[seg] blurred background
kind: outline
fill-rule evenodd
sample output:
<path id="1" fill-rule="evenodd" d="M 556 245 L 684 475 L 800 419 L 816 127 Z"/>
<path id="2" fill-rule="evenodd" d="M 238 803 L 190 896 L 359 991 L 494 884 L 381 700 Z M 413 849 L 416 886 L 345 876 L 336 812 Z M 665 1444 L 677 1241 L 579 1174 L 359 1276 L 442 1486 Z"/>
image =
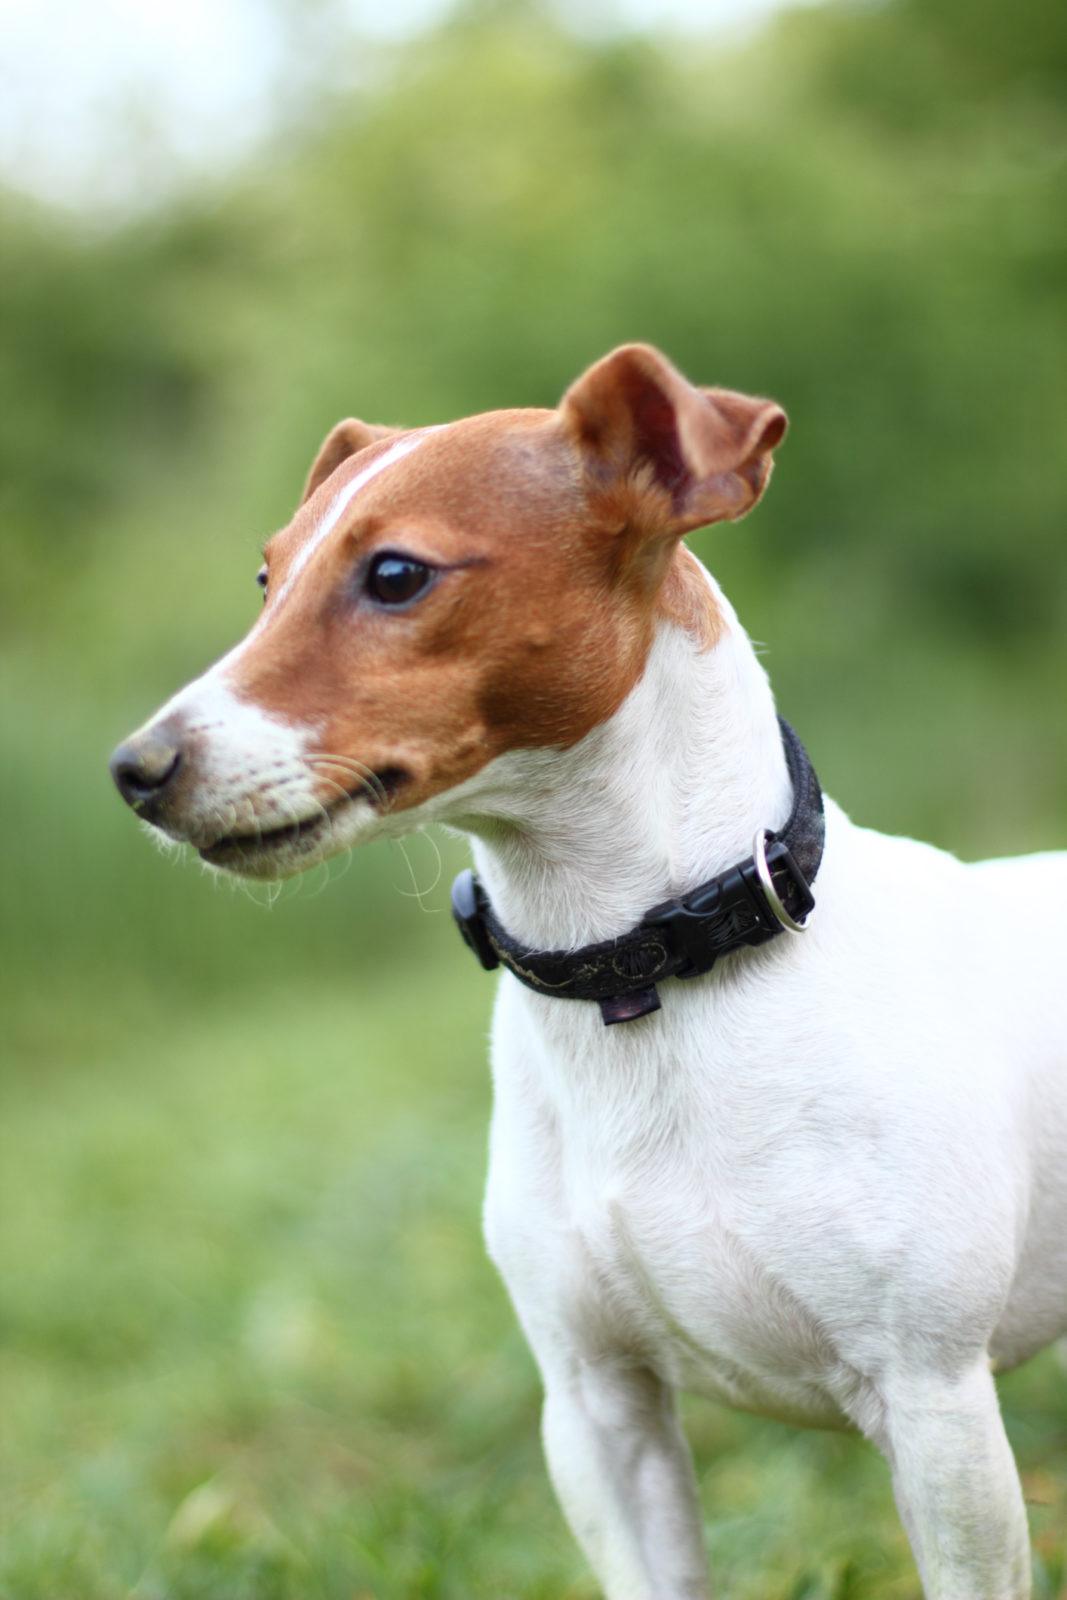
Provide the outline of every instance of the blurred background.
<path id="1" fill-rule="evenodd" d="M 115 741 L 230 644 L 255 616 L 260 542 L 286 520 L 320 438 L 341 414 L 420 425 L 495 406 L 552 404 L 582 366 L 624 339 L 656 341 L 696 380 L 774 395 L 794 423 L 767 500 L 747 522 L 693 538 L 740 611 L 830 792 L 859 819 L 973 855 L 1067 845 L 1067 577 L 1063 438 L 1067 403 L 1067 10 L 1056 0 L 885 0 L 879 3 L 420 0 L 378 9 L 340 0 L 102 1 L 6 0 L 0 65 L 0 551 L 2 1014 L 0 1593 L 12 1600 L 592 1599 L 595 1591 L 556 1512 L 538 1459 L 536 1376 L 479 1240 L 488 1099 L 484 1040 L 493 986 L 459 948 L 445 909 L 457 844 L 420 835 L 289 884 L 274 905 L 154 852 L 109 788 L 105 760 Z M 687 1408 L 720 1592 L 733 1600 L 916 1596 L 883 1467 L 860 1441 L 800 1434 L 696 1404 Z M 1067 1377 L 1050 1354 L 1003 1385 L 1038 1546 L 1038 1597 L 1067 1594 Z"/>

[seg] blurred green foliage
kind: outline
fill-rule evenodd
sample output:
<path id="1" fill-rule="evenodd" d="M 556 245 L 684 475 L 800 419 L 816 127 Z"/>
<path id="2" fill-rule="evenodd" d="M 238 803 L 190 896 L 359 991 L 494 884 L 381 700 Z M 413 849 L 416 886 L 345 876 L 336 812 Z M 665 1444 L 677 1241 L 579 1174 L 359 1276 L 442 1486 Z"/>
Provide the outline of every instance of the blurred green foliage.
<path id="1" fill-rule="evenodd" d="M 357 90 L 313 97 L 252 166 L 193 195 L 104 229 L 9 198 L 0 203 L 0 448 L 3 922 L 0 971 L 10 1177 L 4 1299 L 13 1499 L 10 1595 L 412 1595 L 590 1595 L 537 1473 L 532 1374 L 477 1244 L 488 988 L 454 949 L 442 884 L 412 901 L 437 875 L 433 841 L 367 851 L 349 868 L 288 888 L 273 913 L 155 855 L 109 791 L 104 764 L 110 744 L 235 638 L 255 614 L 258 545 L 288 514 L 318 440 L 340 414 L 419 424 L 500 405 L 551 404 L 583 365 L 623 339 L 654 340 L 696 379 L 774 395 L 794 420 L 769 497 L 749 523 L 694 538 L 768 655 L 781 705 L 802 730 L 828 788 L 859 818 L 976 855 L 1066 843 L 1067 728 L 1060 704 L 1067 650 L 1062 437 L 1067 409 L 1067 10 L 1055 0 L 902 0 L 792 11 L 746 45 L 571 32 L 534 3 L 471 4 L 437 31 L 390 48 L 335 39 L 361 66 Z M 713 1539 L 731 1596 L 905 1596 L 915 1591 L 879 1469 L 856 1444 L 809 1440 L 702 1411 L 694 1417 Z M 1036 1499 L 1043 1595 L 1058 1593 L 1064 1556 L 1051 1529 L 1067 1502 L 1067 1413 L 1049 1360 L 1015 1380 L 1013 1424 Z M 292 1327 L 305 1359 L 260 1358 Z M 860 1538 L 839 1528 L 855 1492 L 866 1506 Z"/>

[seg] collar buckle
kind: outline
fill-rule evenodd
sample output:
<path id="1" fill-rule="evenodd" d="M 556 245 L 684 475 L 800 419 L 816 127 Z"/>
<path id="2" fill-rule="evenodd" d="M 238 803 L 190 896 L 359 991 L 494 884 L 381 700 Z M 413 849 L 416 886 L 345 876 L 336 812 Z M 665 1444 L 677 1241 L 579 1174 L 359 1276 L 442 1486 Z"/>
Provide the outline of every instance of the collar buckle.
<path id="1" fill-rule="evenodd" d="M 758 946 L 777 936 L 784 929 L 801 933 L 805 925 L 798 917 L 807 917 L 814 906 L 814 896 L 787 846 L 778 837 L 760 830 L 752 856 L 690 894 L 661 904 L 646 914 L 641 923 L 664 932 L 685 964 L 674 975 L 685 980 L 709 972 L 719 958 L 740 946 Z M 786 896 L 798 915 L 794 917 L 786 903 Z"/>

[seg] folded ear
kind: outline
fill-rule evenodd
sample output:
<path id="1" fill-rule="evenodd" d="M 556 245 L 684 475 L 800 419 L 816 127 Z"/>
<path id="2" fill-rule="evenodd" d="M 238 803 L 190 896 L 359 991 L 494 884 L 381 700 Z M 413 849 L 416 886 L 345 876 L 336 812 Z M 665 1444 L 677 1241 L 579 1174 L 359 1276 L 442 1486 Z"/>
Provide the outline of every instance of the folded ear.
<path id="1" fill-rule="evenodd" d="M 759 500 L 771 473 L 772 453 L 787 429 L 787 416 L 776 403 L 721 389 L 702 389 L 691 385 L 661 353 L 648 345 L 634 344 L 620 347 L 587 370 L 564 395 L 560 408 L 563 421 L 582 451 L 594 483 L 618 497 L 632 524 L 656 532 L 678 535 L 709 523 L 743 516 Z"/>
<path id="2" fill-rule="evenodd" d="M 314 492 L 345 460 L 372 444 L 400 433 L 403 429 L 382 425 L 369 424 L 354 418 L 348 418 L 337 423 L 325 439 L 312 465 L 299 504 L 303 504 Z"/>

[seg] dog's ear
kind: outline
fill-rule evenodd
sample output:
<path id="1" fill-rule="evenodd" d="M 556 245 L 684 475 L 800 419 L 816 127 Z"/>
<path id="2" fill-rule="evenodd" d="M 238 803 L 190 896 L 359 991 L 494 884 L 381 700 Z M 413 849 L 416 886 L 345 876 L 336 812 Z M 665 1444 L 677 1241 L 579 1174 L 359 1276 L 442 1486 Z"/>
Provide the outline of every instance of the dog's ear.
<path id="1" fill-rule="evenodd" d="M 399 434 L 404 430 L 390 426 L 369 424 L 354 418 L 348 418 L 337 423 L 325 439 L 312 465 L 299 502 L 301 506 L 315 491 L 345 460 L 372 444 Z"/>
<path id="2" fill-rule="evenodd" d="M 621 346 L 587 370 L 564 395 L 560 408 L 564 424 L 583 452 L 593 485 L 609 492 L 610 498 L 637 527 L 676 536 L 709 523 L 742 517 L 759 500 L 772 470 L 772 452 L 787 431 L 786 413 L 775 403 L 722 389 L 702 389 L 690 384 L 660 352 L 644 344 Z"/>

